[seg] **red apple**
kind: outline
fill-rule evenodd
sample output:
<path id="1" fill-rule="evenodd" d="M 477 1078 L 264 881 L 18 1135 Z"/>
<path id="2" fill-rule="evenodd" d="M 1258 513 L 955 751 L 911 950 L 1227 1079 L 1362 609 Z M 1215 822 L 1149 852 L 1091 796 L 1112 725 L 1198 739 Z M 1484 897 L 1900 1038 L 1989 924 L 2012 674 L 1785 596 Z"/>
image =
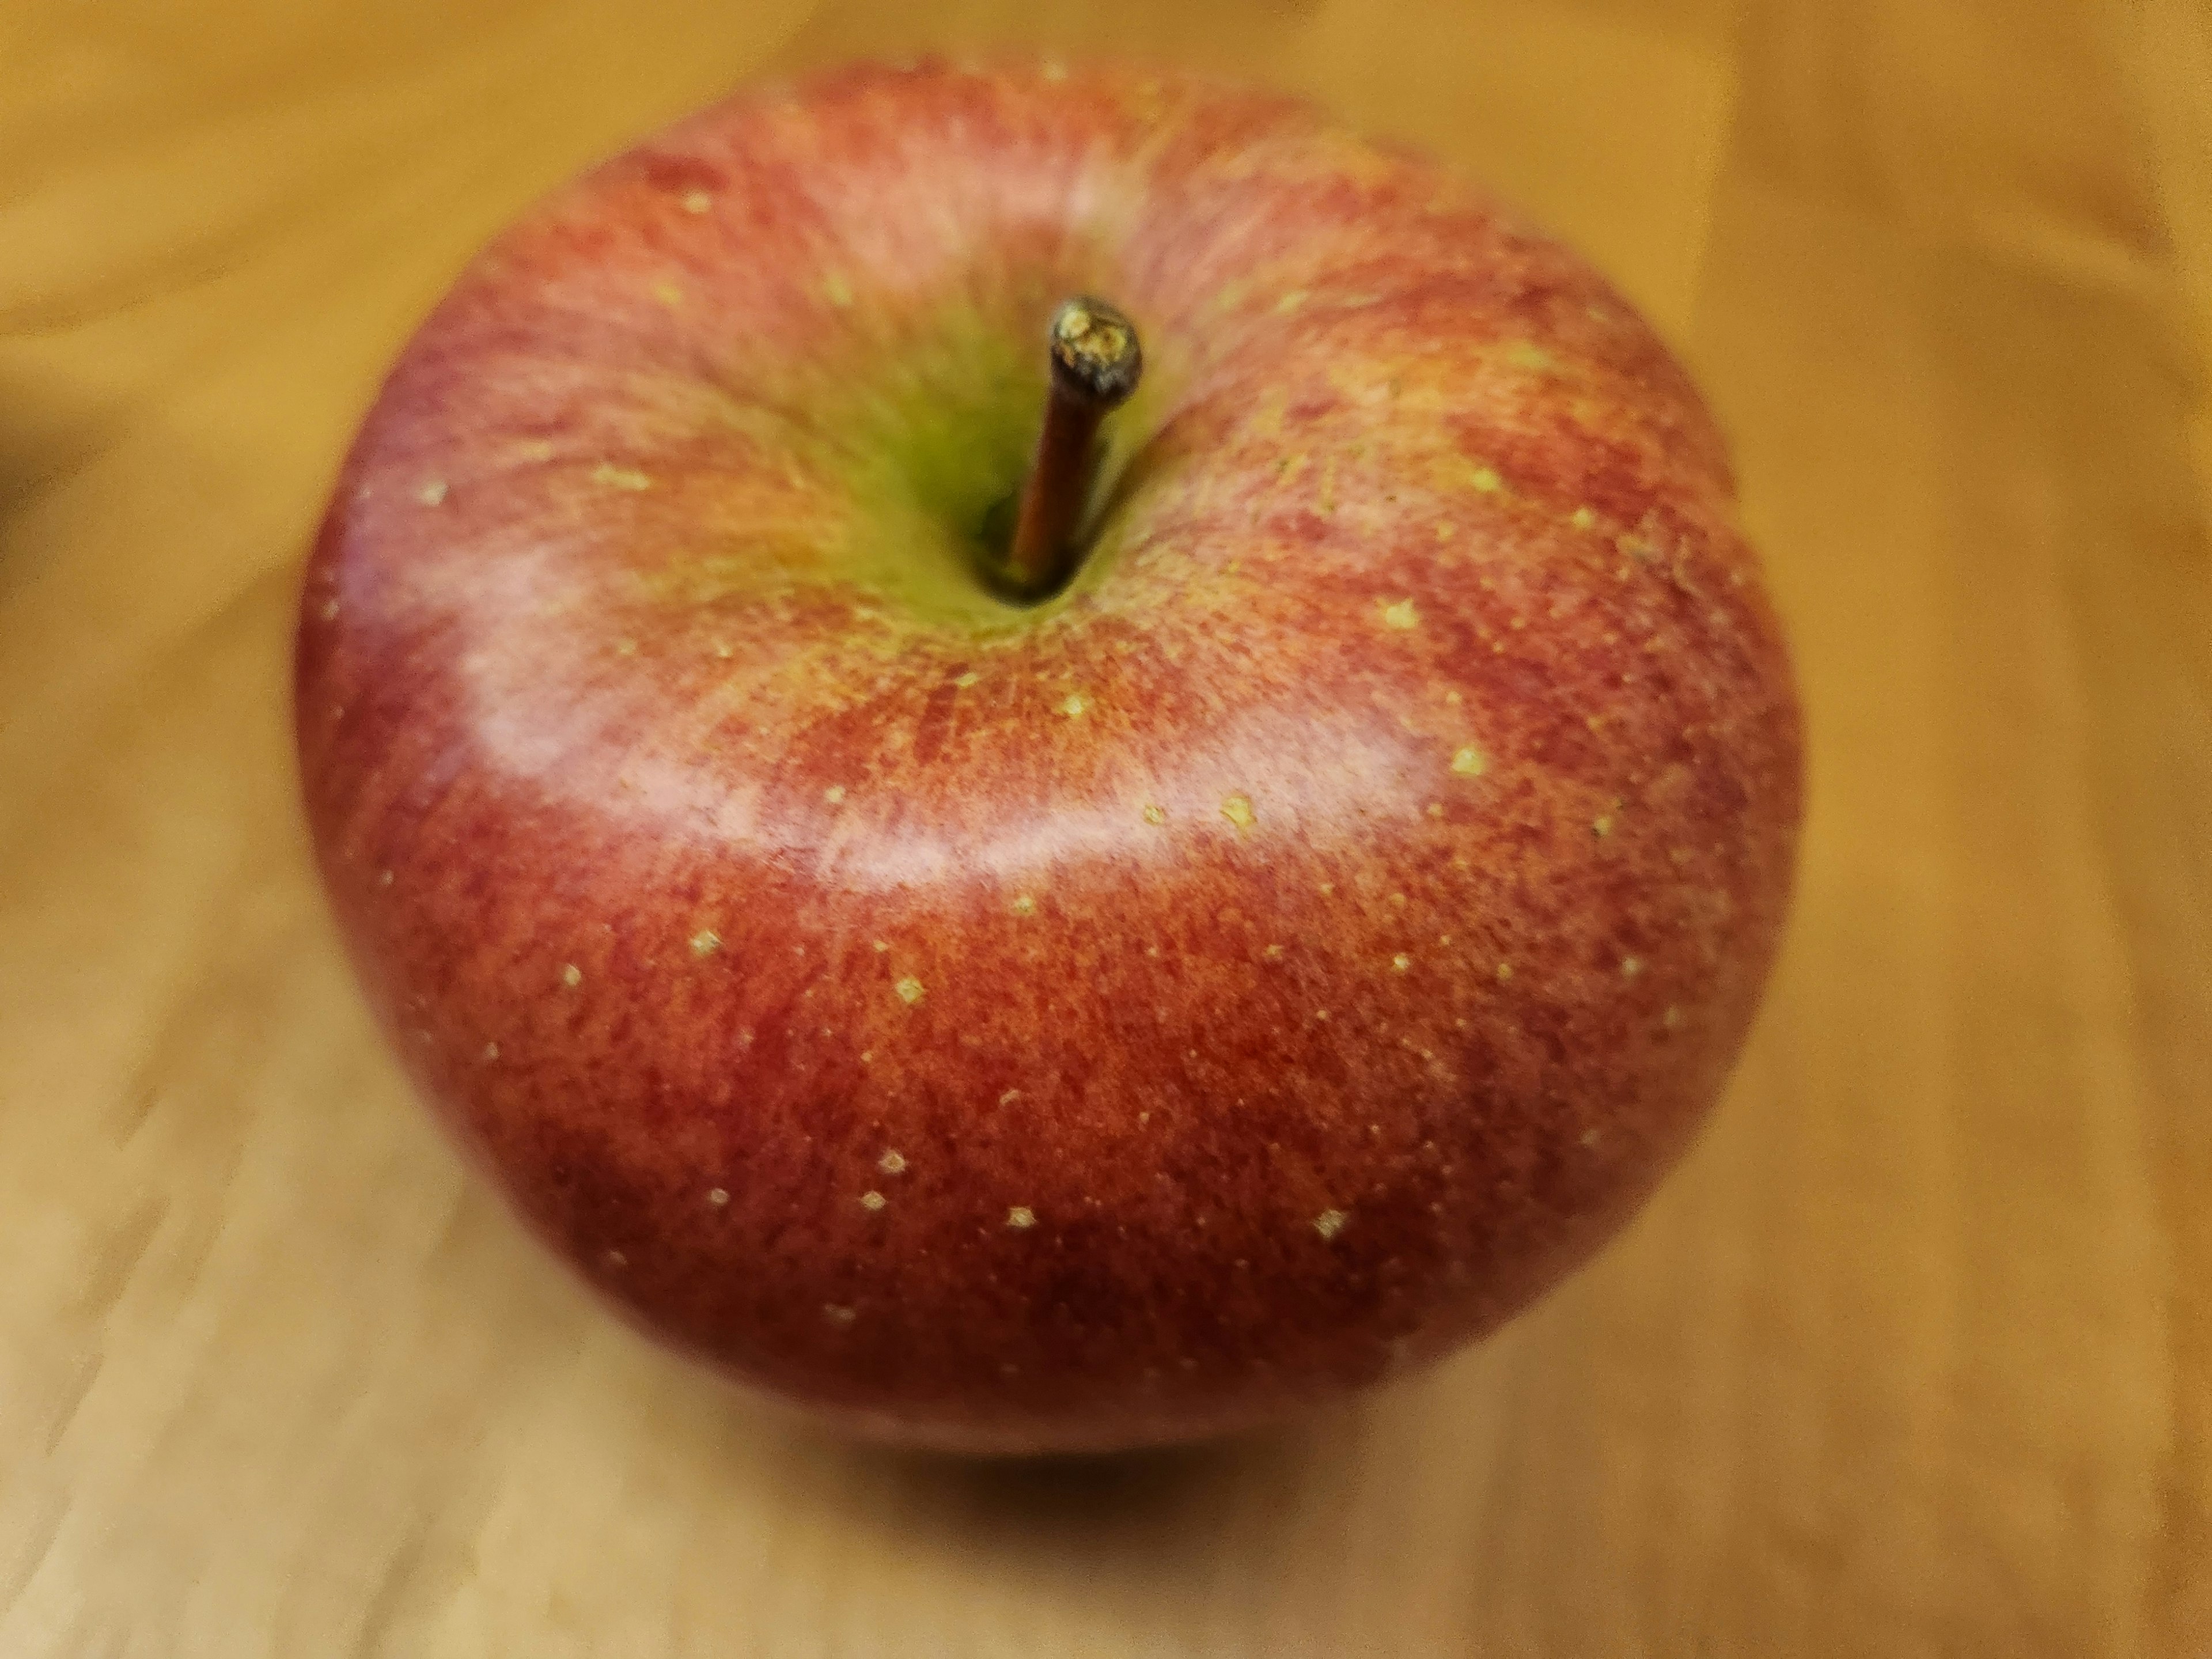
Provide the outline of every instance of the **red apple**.
<path id="1" fill-rule="evenodd" d="M 1352 138 L 1297 103 L 1176 77 L 1043 68 L 855 70 L 716 106 L 561 191 L 492 244 L 406 349 L 353 449 L 307 576 L 297 658 L 298 734 L 309 818 L 337 916 L 380 1018 L 423 1091 L 542 1239 L 648 1330 L 751 1382 L 878 1436 L 975 1449 L 1106 1448 L 1191 1437 L 1276 1416 L 1440 1354 L 1494 1327 L 1586 1256 L 1648 1195 L 1716 1097 L 1751 1019 L 1784 913 L 1800 805 L 1799 723 L 1782 635 L 1737 521 L 1724 447 L 1691 384 L 1646 325 L 1582 261 L 1425 162 Z M 1142 331 L 1146 379 L 1109 434 L 1073 582 L 1040 605 L 1010 603 L 980 576 L 982 528 L 1022 485 L 1045 403 L 1045 320 L 1073 293 L 1115 302 Z"/>

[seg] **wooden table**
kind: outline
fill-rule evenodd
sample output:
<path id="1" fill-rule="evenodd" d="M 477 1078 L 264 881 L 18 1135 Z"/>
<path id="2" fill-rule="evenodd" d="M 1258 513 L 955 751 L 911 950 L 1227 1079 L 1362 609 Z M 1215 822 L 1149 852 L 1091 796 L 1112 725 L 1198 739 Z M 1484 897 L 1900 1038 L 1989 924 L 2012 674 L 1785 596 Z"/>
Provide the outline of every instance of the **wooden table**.
<path id="1" fill-rule="evenodd" d="M 14 1656 L 477 1656 L 2178 1655 L 2212 1652 L 2212 15 L 2196 0 L 2070 5 L 1959 1 L 1121 0 L 1109 23 L 1071 4 L 683 0 L 25 1 L 0 14 L 0 1653 Z M 289 754 L 286 659 L 295 569 L 338 454 L 392 353 L 472 246 L 550 182 L 743 76 L 847 55 L 1021 38 L 1142 50 L 1292 85 L 1492 177 L 1592 252 L 1683 345 L 1737 439 L 1748 505 L 1794 630 L 1811 715 L 1812 805 L 1794 933 L 1752 1049 L 1711 1133 L 1649 1212 L 1598 1264 L 1481 1351 L 1310 1431 L 1206 1452 L 1075 1467 L 981 1468 L 846 1449 L 766 1416 L 610 1324 L 529 1249 L 412 1106 L 349 986 L 304 859 Z"/>

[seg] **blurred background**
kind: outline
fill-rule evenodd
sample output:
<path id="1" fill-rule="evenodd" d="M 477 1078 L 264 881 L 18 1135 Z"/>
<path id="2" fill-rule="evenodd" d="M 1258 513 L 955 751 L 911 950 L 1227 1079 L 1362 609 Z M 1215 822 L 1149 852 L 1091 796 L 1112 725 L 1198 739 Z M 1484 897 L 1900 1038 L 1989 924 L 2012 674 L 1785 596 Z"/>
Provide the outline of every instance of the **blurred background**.
<path id="1" fill-rule="evenodd" d="M 1125 0 L 1112 9 L 1018 0 L 20 0 L 0 24 L 0 1655 L 122 1656 L 2199 1655 L 2212 1649 L 2212 21 L 2201 0 Z M 1793 934 L 1750 1051 L 1711 1131 L 1646 1215 L 1591 1268 L 1482 1349 L 1308 1430 L 1194 1455 L 994 1470 L 848 1450 L 762 1416 L 594 1313 L 461 1173 L 381 1050 L 335 948 L 295 816 L 286 665 L 296 570 L 340 453 L 392 354 L 473 246 L 550 184 L 743 79 L 840 59 L 1010 42 L 1178 59 L 1291 88 L 1493 182 L 1595 257 L 1691 362 L 1735 441 L 1747 512 L 1794 635 L 1811 724 L 1811 806 Z"/>

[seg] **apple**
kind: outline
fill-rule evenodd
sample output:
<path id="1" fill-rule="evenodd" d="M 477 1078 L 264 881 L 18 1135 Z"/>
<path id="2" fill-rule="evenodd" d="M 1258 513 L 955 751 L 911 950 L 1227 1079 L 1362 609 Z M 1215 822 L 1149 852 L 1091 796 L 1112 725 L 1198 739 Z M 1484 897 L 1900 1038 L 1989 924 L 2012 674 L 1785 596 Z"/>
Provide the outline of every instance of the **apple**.
<path id="1" fill-rule="evenodd" d="M 421 1090 L 537 1236 L 644 1329 L 759 1388 L 878 1437 L 979 1451 L 1101 1449 L 1177 1441 L 1281 1417 L 1432 1359 L 1496 1327 L 1592 1253 L 1648 1196 L 1717 1097 L 1753 1016 L 1784 917 L 1801 804 L 1800 724 L 1782 633 L 1739 523 L 1722 438 L 1654 331 L 1582 260 L 1425 161 L 1352 137 L 1297 101 L 1161 73 L 1013 65 L 850 69 L 714 106 L 554 194 L 483 252 L 404 351 L 351 450 L 307 572 L 296 653 L 297 732 L 307 811 L 336 918 L 377 1015 Z M 1141 336 L 1142 382 L 1123 408 L 1053 438 L 1047 325 L 1072 295 L 1118 307 Z M 1073 565 L 1008 591 L 1004 531 L 1058 445 L 1046 511 Z"/>

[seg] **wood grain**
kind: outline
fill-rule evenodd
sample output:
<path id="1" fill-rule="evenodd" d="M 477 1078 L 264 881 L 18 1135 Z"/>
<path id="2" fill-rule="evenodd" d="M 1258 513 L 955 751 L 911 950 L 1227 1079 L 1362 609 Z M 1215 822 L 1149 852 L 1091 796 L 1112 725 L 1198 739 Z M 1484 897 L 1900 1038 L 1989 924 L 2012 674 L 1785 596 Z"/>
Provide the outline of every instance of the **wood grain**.
<path id="1" fill-rule="evenodd" d="M 2067 4 L 1970 0 L 1125 1 L 1107 17 L 1061 0 L 443 3 L 107 0 L 0 15 L 0 1654 L 32 1656 L 1237 1655 L 2192 1655 L 2212 1652 L 2212 26 L 2192 0 Z M 1800 654 L 1814 743 L 1812 807 L 1795 930 L 1754 1044 L 1716 1125 L 1648 1214 L 1598 1264 L 1481 1351 L 1310 1430 L 1173 1457 L 994 1469 L 848 1450 L 739 1400 L 611 1327 L 526 1246 L 415 1109 L 359 1008 L 312 882 L 293 801 L 285 668 L 295 572 L 339 452 L 396 346 L 475 243 L 556 178 L 743 77 L 844 57 L 1015 40 L 1151 53 L 1292 86 L 1495 180 L 1595 254 L 1685 348 L 1723 413 Z"/>

